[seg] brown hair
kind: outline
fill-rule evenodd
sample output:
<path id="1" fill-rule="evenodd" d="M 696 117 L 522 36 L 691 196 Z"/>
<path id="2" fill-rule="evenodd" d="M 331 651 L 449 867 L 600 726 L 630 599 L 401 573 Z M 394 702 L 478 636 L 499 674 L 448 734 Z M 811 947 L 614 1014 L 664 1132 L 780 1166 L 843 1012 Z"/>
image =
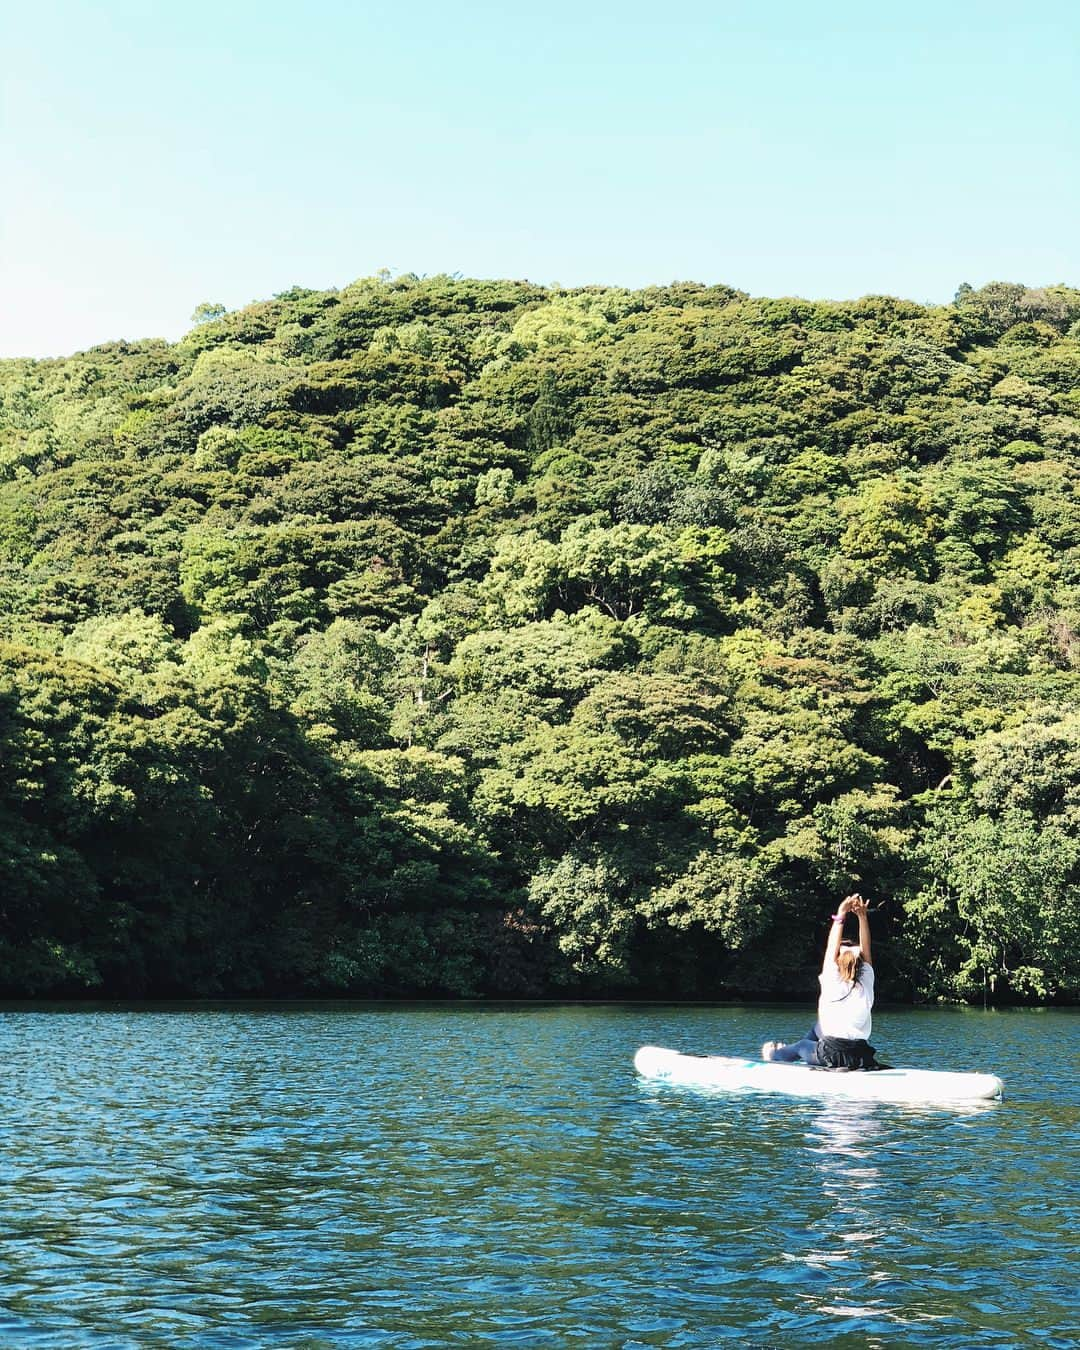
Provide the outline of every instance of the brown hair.
<path id="1" fill-rule="evenodd" d="M 851 982 L 853 986 L 858 980 L 863 963 L 862 955 L 857 947 L 846 946 L 841 948 L 836 957 L 836 962 L 841 978 L 846 982 Z"/>

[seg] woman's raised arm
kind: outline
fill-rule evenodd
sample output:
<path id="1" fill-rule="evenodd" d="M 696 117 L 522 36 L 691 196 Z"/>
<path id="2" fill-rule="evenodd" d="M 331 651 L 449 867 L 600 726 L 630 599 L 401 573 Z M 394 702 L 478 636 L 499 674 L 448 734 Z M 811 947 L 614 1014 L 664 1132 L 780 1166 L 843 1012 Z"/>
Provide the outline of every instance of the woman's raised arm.
<path id="1" fill-rule="evenodd" d="M 858 897 L 850 896 L 843 900 L 832 920 L 822 965 L 822 973 L 828 972 L 830 968 L 835 966 L 843 931 L 843 921 L 845 916 L 853 907 Z"/>
<path id="2" fill-rule="evenodd" d="M 858 918 L 859 928 L 859 944 L 861 951 L 861 957 L 865 964 L 872 966 L 871 951 L 871 937 L 868 916 L 868 904 L 862 897 L 856 897 L 852 907 Z"/>

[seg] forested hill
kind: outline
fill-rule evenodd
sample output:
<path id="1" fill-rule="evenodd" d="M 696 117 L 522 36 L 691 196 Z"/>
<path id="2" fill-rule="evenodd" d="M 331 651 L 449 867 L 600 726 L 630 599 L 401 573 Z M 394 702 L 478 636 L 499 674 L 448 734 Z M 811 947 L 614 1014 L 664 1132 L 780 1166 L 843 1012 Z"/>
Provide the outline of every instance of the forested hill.
<path id="1" fill-rule="evenodd" d="M 750 298 L 725 287 L 559 290 L 512 282 L 378 277 L 333 292 L 296 289 L 231 314 L 207 306 L 182 342 L 110 343 L 64 360 L 0 362 L 0 992 L 8 994 L 810 994 L 831 909 L 852 888 L 874 900 L 878 967 L 891 995 L 1070 999 L 1080 984 L 1080 290 L 993 284 L 935 308 L 878 296 L 844 304 Z"/>

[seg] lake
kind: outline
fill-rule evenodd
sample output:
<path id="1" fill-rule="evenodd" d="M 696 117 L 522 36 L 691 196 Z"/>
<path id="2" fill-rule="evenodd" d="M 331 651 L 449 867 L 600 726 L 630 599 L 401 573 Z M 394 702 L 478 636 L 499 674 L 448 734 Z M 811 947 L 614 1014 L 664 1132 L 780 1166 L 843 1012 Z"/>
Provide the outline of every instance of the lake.
<path id="1" fill-rule="evenodd" d="M 1076 1255 L 1080 1218 L 1078 1014 L 1074 1011 L 877 1010 L 874 1042 L 891 1063 L 998 1072 L 1007 1082 L 1004 1102 L 966 1110 L 699 1092 L 639 1082 L 630 1064 L 639 1043 L 754 1056 L 764 1038 L 800 1034 L 813 1009 L 654 1005 L 345 1004 L 4 1010 L 0 1041 L 7 1086 L 0 1152 L 0 1345 L 7 1347 L 306 1347 L 654 1347 L 1077 1346 Z"/>

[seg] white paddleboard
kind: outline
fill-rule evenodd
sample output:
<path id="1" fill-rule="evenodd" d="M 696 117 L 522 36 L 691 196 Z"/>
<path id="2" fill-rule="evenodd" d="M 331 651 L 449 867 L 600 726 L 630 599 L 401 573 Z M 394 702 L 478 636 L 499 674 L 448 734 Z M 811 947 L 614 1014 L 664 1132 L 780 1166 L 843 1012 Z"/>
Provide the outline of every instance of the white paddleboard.
<path id="1" fill-rule="evenodd" d="M 838 1096 L 901 1102 L 953 1102 L 995 1099 L 1003 1096 L 1004 1083 L 997 1076 L 985 1073 L 946 1072 L 898 1068 L 871 1071 L 837 1072 L 811 1068 L 803 1064 L 790 1064 L 717 1056 L 694 1056 L 655 1046 L 642 1046 L 635 1055 L 634 1064 L 637 1072 L 648 1079 L 690 1086 L 775 1092 L 800 1096 Z"/>

